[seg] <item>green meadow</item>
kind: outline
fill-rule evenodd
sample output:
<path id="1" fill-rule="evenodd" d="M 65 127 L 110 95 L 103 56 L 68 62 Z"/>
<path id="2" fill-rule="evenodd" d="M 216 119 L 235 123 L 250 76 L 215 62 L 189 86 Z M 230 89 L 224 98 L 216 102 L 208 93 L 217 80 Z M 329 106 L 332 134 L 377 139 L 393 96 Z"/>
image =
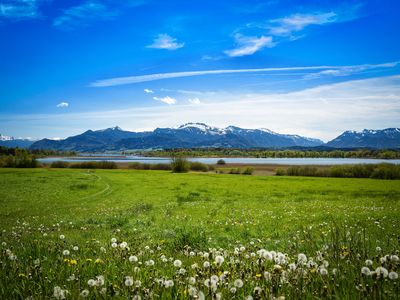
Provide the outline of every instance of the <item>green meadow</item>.
<path id="1" fill-rule="evenodd" d="M 400 245 L 400 180 L 229 175 L 225 174 L 197 173 L 177 174 L 165 171 L 53 169 L 39 168 L 35 169 L 0 169 L 0 248 L 0 299 L 7 299 L 109 299 L 266 299 L 398 299 L 400 292 L 398 273 L 400 269 L 399 255 Z"/>

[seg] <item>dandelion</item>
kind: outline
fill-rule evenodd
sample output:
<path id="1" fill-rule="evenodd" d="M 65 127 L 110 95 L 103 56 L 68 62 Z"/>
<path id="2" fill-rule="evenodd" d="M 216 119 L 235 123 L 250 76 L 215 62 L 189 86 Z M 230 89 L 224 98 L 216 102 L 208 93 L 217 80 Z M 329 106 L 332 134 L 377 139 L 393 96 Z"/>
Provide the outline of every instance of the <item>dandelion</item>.
<path id="1" fill-rule="evenodd" d="M 299 254 L 298 255 L 298 263 L 306 263 L 307 261 L 307 256 L 305 254 L 301 253 Z"/>
<path id="2" fill-rule="evenodd" d="M 125 279 L 125 283 L 124 281 L 125 286 L 129 286 L 128 287 L 132 286 L 134 282 L 132 277 L 130 276 L 126 276 Z"/>
<path id="3" fill-rule="evenodd" d="M 328 270 L 324 267 L 320 267 L 318 271 L 319 271 L 320 274 L 324 276 L 328 275 Z"/>
<path id="4" fill-rule="evenodd" d="M 235 294 L 237 290 L 235 287 L 231 287 L 233 288 L 230 288 L 230 292 L 233 294 Z"/>
<path id="5" fill-rule="evenodd" d="M 69 292 L 66 290 L 61 289 L 59 286 L 55 286 L 53 292 L 53 296 L 57 299 L 64 299 L 66 298 L 66 294 Z"/>
<path id="6" fill-rule="evenodd" d="M 89 294 L 89 290 L 85 289 L 81 291 L 80 296 L 84 298 L 86 298 Z"/>
<path id="7" fill-rule="evenodd" d="M 101 276 L 97 276 L 96 279 L 96 285 L 99 286 L 103 286 L 105 282 L 104 276 L 100 275 Z"/>
<path id="8" fill-rule="evenodd" d="M 166 280 L 164 283 L 164 286 L 167 288 L 175 286 L 174 285 L 174 281 L 172 280 Z"/>
<path id="9" fill-rule="evenodd" d="M 106 253 L 106 248 L 102 247 L 100 249 L 101 252 Z"/>
<path id="10" fill-rule="evenodd" d="M 219 255 L 215 257 L 215 263 L 219 266 L 221 266 L 222 265 L 224 261 L 224 257 L 220 255 Z"/>
<path id="11" fill-rule="evenodd" d="M 79 249 L 79 247 L 78 246 L 74 246 L 73 249 L 74 251 L 78 251 Z"/>
<path id="12" fill-rule="evenodd" d="M 368 266 L 372 266 L 373 264 L 372 260 L 368 259 L 365 261 L 365 265 Z"/>
<path id="13" fill-rule="evenodd" d="M 141 300 L 142 299 L 140 295 L 136 295 L 131 299 L 134 300 Z"/>
<path id="14" fill-rule="evenodd" d="M 236 279 L 234 282 L 234 286 L 238 288 L 244 287 L 243 286 L 243 281 L 240 279 Z"/>
<path id="15" fill-rule="evenodd" d="M 210 263 L 207 261 L 206 260 L 203 264 L 204 269 L 205 268 L 209 268 L 210 267 Z"/>
<path id="16" fill-rule="evenodd" d="M 381 247 L 377 246 L 376 248 L 376 252 L 381 252 L 382 251 Z"/>
<path id="17" fill-rule="evenodd" d="M 369 268 L 367 267 L 362 267 L 361 269 L 361 273 L 364 275 L 369 276 L 371 272 Z"/>
<path id="18" fill-rule="evenodd" d="M 112 248 L 117 248 L 118 244 L 116 243 L 112 243 L 111 247 L 112 245 Z"/>
<path id="19" fill-rule="evenodd" d="M 63 253 L 64 256 L 69 256 L 70 255 L 70 251 L 68 250 L 64 250 Z"/>
<path id="20" fill-rule="evenodd" d="M 393 280 L 397 280 L 398 278 L 398 273 L 397 273 L 393 271 L 391 271 L 388 275 L 389 279 Z"/>
<path id="21" fill-rule="evenodd" d="M 119 243 L 121 244 L 119 245 L 121 249 L 126 249 L 127 245 L 127 243 L 125 242 L 121 242 L 123 243 Z"/>
<path id="22" fill-rule="evenodd" d="M 189 284 L 194 285 L 196 282 L 196 278 L 194 277 L 190 277 L 189 280 Z"/>
<path id="23" fill-rule="evenodd" d="M 65 238 L 65 235 L 61 235 L 58 237 L 62 240 L 66 239 Z"/>
<path id="24" fill-rule="evenodd" d="M 142 284 L 140 280 L 136 280 L 135 283 L 135 287 L 140 287 L 141 285 Z"/>
<path id="25" fill-rule="evenodd" d="M 271 279 L 271 273 L 267 271 L 264 272 L 264 277 L 266 281 L 270 281 Z"/>
<path id="26" fill-rule="evenodd" d="M 388 276 L 388 270 L 386 268 L 382 267 L 377 267 L 379 268 L 376 268 L 375 272 L 379 278 L 380 276 L 381 278 L 381 276 L 385 278 Z"/>
<path id="27" fill-rule="evenodd" d="M 129 257 L 129 261 L 132 262 L 137 262 L 138 260 L 137 256 L 132 255 L 132 256 Z"/>
<path id="28" fill-rule="evenodd" d="M 116 243 L 117 241 L 117 239 L 116 238 L 112 238 L 111 241 L 111 243 Z"/>
<path id="29" fill-rule="evenodd" d="M 90 287 L 96 286 L 96 281 L 93 279 L 89 279 L 87 283 Z"/>
<path id="30" fill-rule="evenodd" d="M 154 260 L 149 260 L 145 262 L 146 266 L 153 266 L 155 264 Z"/>
<path id="31" fill-rule="evenodd" d="M 391 255 L 390 258 L 392 262 L 398 262 L 399 261 L 399 257 L 396 255 Z"/>
<path id="32" fill-rule="evenodd" d="M 219 277 L 216 275 L 212 275 L 210 279 L 211 281 L 212 282 L 218 283 L 217 282 L 219 281 Z"/>
<path id="33" fill-rule="evenodd" d="M 182 261 L 180 260 L 175 260 L 173 263 L 173 264 L 176 268 L 180 268 L 182 265 Z"/>

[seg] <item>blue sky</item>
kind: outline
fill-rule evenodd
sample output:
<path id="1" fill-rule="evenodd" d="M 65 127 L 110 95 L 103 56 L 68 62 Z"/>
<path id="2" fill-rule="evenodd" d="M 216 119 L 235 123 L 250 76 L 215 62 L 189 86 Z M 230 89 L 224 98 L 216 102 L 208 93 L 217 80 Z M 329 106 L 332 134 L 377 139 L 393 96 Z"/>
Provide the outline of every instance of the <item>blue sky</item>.
<path id="1" fill-rule="evenodd" d="M 105 0 L 0 0 L 0 133 L 20 137 L 66 137 L 89 129 L 99 129 L 118 125 L 127 130 L 144 130 L 177 125 L 188 122 L 203 122 L 216 126 L 235 125 L 250 128 L 267 128 L 282 133 L 295 133 L 328 140 L 349 129 L 400 127 L 400 34 L 399 2 L 370 0 L 358 1 L 233 0 L 207 1 Z"/>

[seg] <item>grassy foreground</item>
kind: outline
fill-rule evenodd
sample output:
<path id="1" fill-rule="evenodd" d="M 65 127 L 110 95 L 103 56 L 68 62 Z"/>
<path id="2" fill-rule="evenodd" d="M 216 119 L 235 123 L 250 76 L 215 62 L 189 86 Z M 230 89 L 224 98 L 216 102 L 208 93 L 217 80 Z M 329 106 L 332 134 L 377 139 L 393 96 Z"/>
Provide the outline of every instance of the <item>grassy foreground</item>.
<path id="1" fill-rule="evenodd" d="M 41 299 L 45 298 L 70 299 L 78 298 L 103 299 L 114 297 L 118 299 L 205 299 L 282 298 L 291 299 L 398 299 L 400 292 L 398 274 L 400 267 L 399 257 L 400 243 L 400 181 L 396 180 L 250 176 L 203 174 L 174 174 L 162 171 L 43 169 L 0 169 L 0 250 L 0 299 Z"/>

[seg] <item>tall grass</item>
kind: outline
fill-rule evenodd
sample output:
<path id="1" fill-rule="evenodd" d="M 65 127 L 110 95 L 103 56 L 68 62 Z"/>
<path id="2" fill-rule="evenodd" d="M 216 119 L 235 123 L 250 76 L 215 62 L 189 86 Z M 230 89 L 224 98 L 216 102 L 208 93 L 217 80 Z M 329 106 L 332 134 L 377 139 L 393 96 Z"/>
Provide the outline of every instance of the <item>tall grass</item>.
<path id="1" fill-rule="evenodd" d="M 98 162 L 85 162 L 75 163 L 70 165 L 70 168 L 85 169 L 117 169 L 117 165 L 115 162 L 107 161 L 102 161 Z"/>
<path id="2" fill-rule="evenodd" d="M 323 177 L 357 178 L 391 179 L 400 179 L 400 165 L 381 163 L 383 164 L 369 164 L 347 165 L 334 166 L 327 168 L 321 168 L 310 166 L 294 166 L 290 167 L 285 170 L 281 168 L 276 170 L 276 175 L 280 176 L 284 175 L 291 176 L 300 176 Z"/>

